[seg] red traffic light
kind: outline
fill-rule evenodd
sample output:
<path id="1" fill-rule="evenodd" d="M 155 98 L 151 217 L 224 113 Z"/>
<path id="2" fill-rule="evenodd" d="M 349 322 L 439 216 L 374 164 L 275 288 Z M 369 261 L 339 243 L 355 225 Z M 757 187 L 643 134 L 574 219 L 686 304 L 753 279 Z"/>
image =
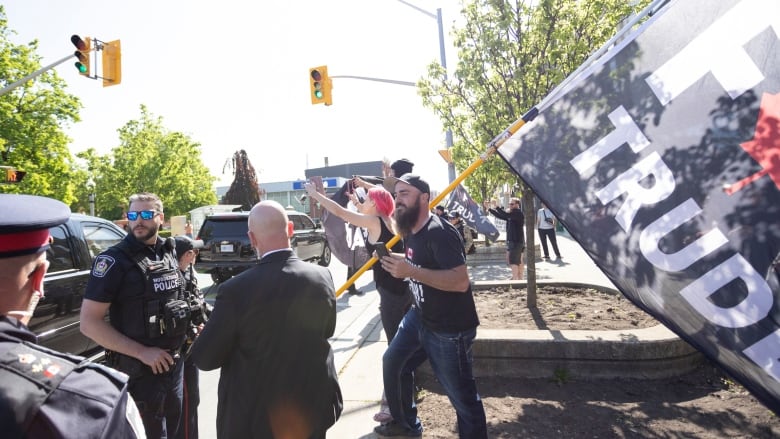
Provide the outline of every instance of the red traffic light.
<path id="1" fill-rule="evenodd" d="M 311 76 L 314 81 L 321 81 L 322 77 L 322 76 L 318 69 L 317 71 L 316 69 L 311 71 Z"/>
<path id="2" fill-rule="evenodd" d="M 83 40 L 77 35 L 72 35 L 71 37 L 71 41 L 76 47 L 79 51 L 84 51 L 88 50 L 88 47 L 84 40 Z"/>
<path id="3" fill-rule="evenodd" d="M 90 76 L 90 59 L 92 47 L 92 40 L 87 36 L 84 40 L 77 35 L 71 35 L 71 41 L 78 50 L 74 52 L 74 56 L 79 60 L 74 64 L 81 75 Z"/>

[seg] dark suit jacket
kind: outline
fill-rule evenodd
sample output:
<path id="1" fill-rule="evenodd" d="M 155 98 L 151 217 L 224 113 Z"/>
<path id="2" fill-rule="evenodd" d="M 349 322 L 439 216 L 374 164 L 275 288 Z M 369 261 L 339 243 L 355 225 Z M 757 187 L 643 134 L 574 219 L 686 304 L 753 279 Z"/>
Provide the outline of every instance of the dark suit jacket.
<path id="1" fill-rule="evenodd" d="M 220 285 L 213 311 L 204 329 L 193 345 L 192 356 L 197 367 L 203 370 L 221 369 L 218 393 L 217 429 L 219 438 L 271 438 L 266 409 L 280 397 L 292 398 L 304 405 L 315 428 L 323 432 L 337 420 L 342 408 L 342 398 L 328 338 L 334 334 L 336 319 L 336 302 L 331 274 L 326 268 L 302 261 L 289 250 L 268 254 L 254 267 Z"/>

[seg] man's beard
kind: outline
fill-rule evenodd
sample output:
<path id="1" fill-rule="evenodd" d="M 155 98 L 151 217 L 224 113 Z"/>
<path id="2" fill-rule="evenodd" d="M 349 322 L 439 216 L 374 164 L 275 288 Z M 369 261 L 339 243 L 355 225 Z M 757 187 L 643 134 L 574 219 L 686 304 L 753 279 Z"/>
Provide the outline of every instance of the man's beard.
<path id="1" fill-rule="evenodd" d="M 413 227 L 416 225 L 421 210 L 420 205 L 420 201 L 421 197 L 418 197 L 413 205 L 409 206 L 404 206 L 399 209 L 399 205 L 396 205 L 396 209 L 394 213 L 394 218 L 398 229 L 402 236 L 406 237 L 412 234 Z"/>
<path id="2" fill-rule="evenodd" d="M 156 223 L 153 227 L 147 227 L 147 233 L 141 236 L 135 233 L 139 226 L 137 226 L 133 230 L 133 234 L 137 240 L 142 241 L 140 242 L 145 242 L 149 240 L 156 235 L 158 231 L 158 227 Z"/>

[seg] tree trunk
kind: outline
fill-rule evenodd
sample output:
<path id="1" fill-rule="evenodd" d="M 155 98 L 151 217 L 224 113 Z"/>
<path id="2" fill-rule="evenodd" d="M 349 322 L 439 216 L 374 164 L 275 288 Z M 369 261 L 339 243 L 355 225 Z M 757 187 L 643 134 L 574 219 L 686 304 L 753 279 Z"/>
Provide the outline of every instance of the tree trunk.
<path id="1" fill-rule="evenodd" d="M 536 270 L 535 272 L 535 236 L 534 232 L 535 226 L 535 216 L 534 194 L 531 189 L 523 185 L 521 201 L 525 220 L 526 246 L 526 250 L 525 254 L 526 258 L 527 280 L 527 306 L 530 308 L 537 308 Z"/>

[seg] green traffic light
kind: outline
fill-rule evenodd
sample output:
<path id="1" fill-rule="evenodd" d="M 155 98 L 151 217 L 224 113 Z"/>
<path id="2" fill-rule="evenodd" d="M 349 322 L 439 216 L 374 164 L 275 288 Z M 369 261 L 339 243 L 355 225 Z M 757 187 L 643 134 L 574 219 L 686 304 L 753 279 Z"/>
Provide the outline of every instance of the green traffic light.
<path id="1" fill-rule="evenodd" d="M 323 98 L 323 94 L 321 90 L 318 90 L 314 92 L 314 96 L 318 99 L 322 99 Z"/>
<path id="2" fill-rule="evenodd" d="M 81 74 L 82 73 L 86 73 L 87 71 L 87 67 L 83 64 L 79 62 L 76 62 L 75 65 Z"/>

